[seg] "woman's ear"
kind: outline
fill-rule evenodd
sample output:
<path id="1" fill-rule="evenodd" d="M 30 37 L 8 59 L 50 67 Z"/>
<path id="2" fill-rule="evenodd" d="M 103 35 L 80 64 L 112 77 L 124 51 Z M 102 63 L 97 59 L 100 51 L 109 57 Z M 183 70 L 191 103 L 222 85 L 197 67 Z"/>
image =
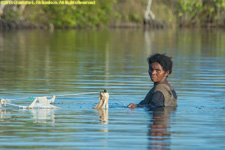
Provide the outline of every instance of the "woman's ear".
<path id="1" fill-rule="evenodd" d="M 164 76 L 167 77 L 168 77 L 168 76 L 170 72 L 169 70 L 165 72 Z"/>

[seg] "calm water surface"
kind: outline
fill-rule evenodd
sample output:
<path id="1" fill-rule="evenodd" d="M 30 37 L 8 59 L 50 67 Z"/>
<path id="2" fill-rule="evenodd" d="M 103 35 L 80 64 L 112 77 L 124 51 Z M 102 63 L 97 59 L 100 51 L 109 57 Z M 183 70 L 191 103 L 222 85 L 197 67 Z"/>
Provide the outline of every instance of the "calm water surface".
<path id="1" fill-rule="evenodd" d="M 0 98 L 9 99 L 15 104 L 28 105 L 33 101 L 28 97 L 47 96 L 56 95 L 56 100 L 54 105 L 61 108 L 56 110 L 48 109 L 25 110 L 14 107 L 0 107 L 0 149 L 100 149 L 224 149 L 225 145 L 225 64 L 225 31 L 221 30 L 160 30 L 152 31 L 132 30 L 102 30 L 98 31 L 72 30 L 57 30 L 53 32 L 43 31 L 17 31 L 0 33 Z M 165 53 L 173 57 L 174 65 L 173 73 L 169 77 L 169 81 L 176 90 L 178 95 L 178 108 L 161 108 L 149 110 L 145 108 L 128 109 L 123 106 L 132 102 L 137 103 L 145 97 L 152 85 L 147 73 L 148 67 L 146 59 L 149 55 L 157 52 Z M 92 109 L 98 101 L 98 92 L 103 89 L 108 89 L 110 97 L 108 110 L 98 110 Z M 80 93 L 88 93 L 97 92 L 85 95 Z"/>

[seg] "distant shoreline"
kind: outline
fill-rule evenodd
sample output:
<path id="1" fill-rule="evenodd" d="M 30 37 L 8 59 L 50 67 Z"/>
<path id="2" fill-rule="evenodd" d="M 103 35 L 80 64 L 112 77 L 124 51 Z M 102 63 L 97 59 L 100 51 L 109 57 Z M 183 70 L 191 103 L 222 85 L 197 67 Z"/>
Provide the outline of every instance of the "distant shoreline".
<path id="1" fill-rule="evenodd" d="M 49 30 L 53 29 L 54 31 L 54 26 L 48 26 L 40 24 L 35 23 L 29 20 L 8 20 L 0 19 L 0 31 L 20 30 L 23 29 L 51 29 Z M 155 29 L 170 28 L 170 25 L 168 25 L 165 23 L 159 23 L 156 21 L 149 25 L 149 24 L 134 23 L 130 22 L 116 23 L 110 23 L 105 27 L 110 28 L 121 28 L 126 29 L 132 28 L 130 29 L 141 28 L 148 28 Z M 215 29 L 213 28 L 220 29 L 225 29 L 225 26 L 221 26 L 213 24 L 206 24 L 201 26 L 189 25 L 178 26 L 177 28 L 206 28 Z M 63 28 L 58 27 L 55 29 L 83 29 L 79 27 L 61 27 Z M 100 27 L 95 27 L 98 28 Z M 89 29 L 91 28 L 86 28 Z"/>
<path id="2" fill-rule="evenodd" d="M 37 24 L 31 21 L 27 20 L 8 20 L 0 19 L 0 31 L 18 30 L 23 29 L 44 29 L 45 27 L 43 25 Z"/>

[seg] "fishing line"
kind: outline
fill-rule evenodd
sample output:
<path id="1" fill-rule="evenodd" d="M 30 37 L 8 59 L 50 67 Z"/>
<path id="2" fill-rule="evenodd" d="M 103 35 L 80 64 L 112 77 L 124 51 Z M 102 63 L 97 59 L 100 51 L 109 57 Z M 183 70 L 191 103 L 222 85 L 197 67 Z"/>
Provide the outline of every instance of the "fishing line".
<path id="1" fill-rule="evenodd" d="M 123 106 L 127 107 L 125 104 L 113 96 L 110 95 L 110 97 L 111 97 L 115 100 L 122 104 Z"/>
<path id="2" fill-rule="evenodd" d="M 67 96 L 78 95 L 85 95 L 98 93 L 100 92 L 87 92 L 83 93 L 70 94 L 56 95 L 54 96 L 59 96 L 59 97 L 63 96 Z"/>
<path id="3" fill-rule="evenodd" d="M 126 105 L 118 99 L 111 95 L 112 94 L 114 94 L 110 92 L 110 97 L 112 98 L 123 105 L 123 106 L 127 107 L 127 105 Z M 102 90 L 98 89 L 101 91 L 103 90 L 107 92 L 109 91 L 106 89 L 100 89 Z"/>
<path id="4" fill-rule="evenodd" d="M 6 105 L 16 106 L 20 108 L 27 109 L 36 107 L 45 108 L 58 108 L 54 106 L 49 103 L 54 103 L 55 97 L 58 96 L 58 97 L 63 96 L 79 95 L 83 95 L 97 93 L 99 92 L 86 92 L 84 93 L 68 94 L 58 95 L 54 95 L 53 94 L 52 99 L 49 100 L 46 98 L 51 96 L 32 97 L 28 97 L 29 99 L 33 101 L 30 105 L 31 106 L 24 106 L 11 103 L 12 100 L 27 99 L 27 97 L 14 99 L 2 99 L 1 97 L 0 102 L 0 107 L 1 109 L 2 105 L 3 105 L 7 106 Z"/>
<path id="5" fill-rule="evenodd" d="M 79 95 L 82 95 L 95 94 L 100 92 L 83 92 L 85 93 L 81 93 L 69 94 L 55 95 L 52 96 L 58 97 L 69 96 Z M 124 106 L 127 107 L 125 104 L 118 99 L 111 95 L 109 96 Z M 23 98 L 12 99 L 7 99 L 7 101 L 10 100 L 9 101 L 13 100 L 26 99 L 27 97 L 23 97 Z M 9 102 L 6 102 L 5 100 L 6 103 L 12 105 L 21 107 L 25 107 L 24 106 L 13 104 Z M 33 97 L 28 97 L 28 98 L 32 100 L 36 99 L 34 98 L 38 98 L 39 97 L 35 97 L 31 96 Z M 51 97 L 52 95 L 46 95 L 44 96 L 40 96 L 43 97 Z M 108 92 L 105 88 L 104 91 Z M 112 94 L 111 92 L 110 94 Z"/>
<path id="6" fill-rule="evenodd" d="M 127 105 L 126 105 L 118 99 L 111 95 L 112 94 L 114 93 L 109 92 L 111 93 L 109 93 L 111 98 L 112 98 L 124 106 L 127 107 Z M 106 89 L 99 89 L 99 91 L 104 91 L 108 92 L 108 90 Z"/>
<path id="7" fill-rule="evenodd" d="M 51 95 L 37 96 L 40 97 L 50 97 L 54 96 L 58 97 L 67 96 L 80 95 L 85 95 L 98 93 L 100 92 L 83 92 L 85 93 L 80 93 L 70 94 L 56 95 L 53 94 Z M 14 100 L 25 99 L 29 98 L 29 99 L 33 100 L 37 97 L 30 96 L 32 97 L 25 97 L 13 99 L 6 99 L 9 100 Z"/>

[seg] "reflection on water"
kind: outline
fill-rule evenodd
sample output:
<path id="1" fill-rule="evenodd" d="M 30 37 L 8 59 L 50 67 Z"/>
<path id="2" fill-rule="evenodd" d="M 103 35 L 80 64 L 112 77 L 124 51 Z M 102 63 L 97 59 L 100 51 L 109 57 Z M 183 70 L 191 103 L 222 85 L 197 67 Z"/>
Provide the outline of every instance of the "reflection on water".
<path id="1" fill-rule="evenodd" d="M 5 118 L 10 118 L 11 116 L 10 117 L 10 112 L 5 109 L 1 109 L 0 107 L 0 121 L 4 121 Z"/>
<path id="2" fill-rule="evenodd" d="M 96 109 L 98 112 L 100 119 L 101 123 L 104 124 L 108 124 L 108 108 L 104 108 L 106 109 Z"/>
<path id="3" fill-rule="evenodd" d="M 30 111 L 34 114 L 33 115 L 32 119 L 34 119 L 34 123 L 55 123 L 55 118 L 54 111 L 56 110 L 52 109 L 33 109 Z"/>
<path id="4" fill-rule="evenodd" d="M 95 109 L 99 112 L 98 113 L 100 120 L 100 124 L 107 125 L 108 123 L 108 108 L 100 109 L 102 108 L 98 109 Z M 108 132 L 108 126 L 106 126 L 102 127 L 103 128 L 99 131 L 104 132 Z"/>
<path id="5" fill-rule="evenodd" d="M 0 119 L 1 117 L 0 121 L 4 122 L 5 120 L 3 119 L 9 118 L 7 119 L 12 118 L 14 118 L 15 113 L 16 111 L 19 115 L 20 112 L 26 112 L 30 117 L 27 118 L 34 123 L 55 123 L 55 118 L 54 111 L 56 110 L 52 109 L 30 109 L 26 110 L 20 109 L 22 110 L 18 109 L 15 110 L 11 109 L 0 109 Z"/>
<path id="6" fill-rule="evenodd" d="M 149 128 L 149 134 L 148 132 L 149 138 L 149 148 L 152 149 L 164 149 L 169 147 L 170 145 L 170 138 L 171 134 L 169 130 L 170 126 L 170 121 L 171 115 L 175 110 L 176 112 L 176 107 L 168 107 L 162 108 L 164 107 L 160 107 L 158 108 L 150 108 L 149 112 L 150 116 L 152 116 L 151 122 Z"/>
<path id="7" fill-rule="evenodd" d="M 61 108 L 57 110 L 47 109 L 22 110 L 10 108 L 4 109 L 0 107 L 0 149 L 56 149 L 112 149 L 224 149 L 224 139 L 225 101 L 224 97 L 225 81 L 225 58 L 225 32 L 221 30 L 190 29 L 186 30 L 157 30 L 153 31 L 129 30 L 57 30 L 53 32 L 39 31 L 17 31 L 0 33 L 0 98 L 9 99 L 17 99 L 15 103 L 21 105 L 31 103 L 27 100 L 17 98 L 24 97 L 36 97 L 50 95 L 56 95 L 56 106 Z M 167 78 L 178 94 L 178 110 L 162 109 L 154 109 L 147 111 L 143 108 L 137 108 L 132 110 L 125 108 L 123 104 L 127 105 L 131 102 L 137 103 L 144 98 L 147 92 L 153 87 L 147 72 L 148 66 L 146 59 L 148 55 L 156 52 L 165 53 L 173 57 L 174 63 L 173 73 Z M 109 98 L 109 109 L 98 110 L 92 109 L 94 105 L 98 100 L 98 95 L 80 95 L 64 97 L 57 97 L 57 95 L 92 92 L 98 92 L 105 88 L 113 98 Z"/>

